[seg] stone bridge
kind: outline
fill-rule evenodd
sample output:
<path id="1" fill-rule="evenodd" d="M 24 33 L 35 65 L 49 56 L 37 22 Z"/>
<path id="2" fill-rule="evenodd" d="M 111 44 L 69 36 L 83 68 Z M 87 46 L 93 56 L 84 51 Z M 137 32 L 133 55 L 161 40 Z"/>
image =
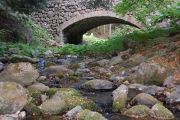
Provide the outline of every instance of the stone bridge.
<path id="1" fill-rule="evenodd" d="M 78 44 L 82 42 L 82 38 L 83 34 L 92 29 L 101 25 L 117 23 L 121 24 L 125 24 L 140 28 L 142 28 L 142 24 L 141 24 L 134 19 L 131 15 L 121 16 L 116 15 L 111 9 L 112 8 L 108 9 L 103 7 L 91 7 L 81 3 L 83 3 L 88 0 L 50 0 L 47 7 L 43 10 L 41 10 L 32 14 L 32 16 L 36 22 L 45 27 L 48 31 L 54 35 L 59 42 L 65 43 L 69 43 Z M 116 1 L 113 0 L 109 0 L 111 5 Z"/>

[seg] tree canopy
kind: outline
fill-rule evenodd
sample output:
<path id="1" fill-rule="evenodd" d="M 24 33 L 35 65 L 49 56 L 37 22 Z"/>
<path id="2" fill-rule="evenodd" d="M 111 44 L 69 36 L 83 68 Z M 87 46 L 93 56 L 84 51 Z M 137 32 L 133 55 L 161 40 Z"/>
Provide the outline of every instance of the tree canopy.
<path id="1" fill-rule="evenodd" d="M 178 17 L 180 13 L 180 9 L 179 11 L 179 13 L 176 12 L 179 10 L 176 10 L 180 8 L 178 8 L 180 2 L 179 2 L 176 0 L 119 0 L 119 2 L 115 7 L 115 11 L 120 14 L 125 14 L 129 12 L 131 12 L 134 16 L 135 17 L 140 20 L 140 21 L 145 23 L 147 19 L 148 18 L 156 16 L 162 16 L 163 13 L 166 13 L 166 16 L 171 10 L 171 14 L 168 14 L 171 16 Z"/>
<path id="2" fill-rule="evenodd" d="M 35 10 L 39 9 L 40 8 L 44 7 L 44 5 L 46 5 L 47 0 L 1 0 L 0 3 L 0 10 L 3 11 L 9 11 L 13 12 L 11 11 L 16 11 L 20 13 L 24 13 L 28 14 Z"/>

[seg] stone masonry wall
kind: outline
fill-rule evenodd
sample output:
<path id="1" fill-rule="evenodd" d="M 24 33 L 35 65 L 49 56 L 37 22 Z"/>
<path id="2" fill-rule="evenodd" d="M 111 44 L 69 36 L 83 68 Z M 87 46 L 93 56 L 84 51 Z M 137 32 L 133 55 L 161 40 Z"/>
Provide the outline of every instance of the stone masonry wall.
<path id="1" fill-rule="evenodd" d="M 81 4 L 85 1 L 89 1 L 87 0 L 52 0 L 50 1 L 49 2 L 47 8 L 46 8 L 43 10 L 41 10 L 32 14 L 32 18 L 41 25 L 45 27 L 51 33 L 55 36 L 58 35 L 58 26 L 76 16 L 90 12 L 95 11 L 106 9 L 101 7 L 97 8 L 88 7 L 83 4 Z M 111 1 L 112 3 L 112 0 Z"/>

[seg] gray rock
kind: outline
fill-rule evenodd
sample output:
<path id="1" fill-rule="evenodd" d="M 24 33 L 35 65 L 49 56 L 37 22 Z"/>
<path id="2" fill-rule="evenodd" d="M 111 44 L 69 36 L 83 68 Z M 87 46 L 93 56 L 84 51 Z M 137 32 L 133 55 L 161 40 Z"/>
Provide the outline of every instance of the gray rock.
<path id="1" fill-rule="evenodd" d="M 170 107 L 179 111 L 180 109 L 180 105 L 179 107 L 180 103 L 180 85 L 178 86 L 176 86 L 176 90 L 169 94 L 166 99 L 166 103 L 169 104 Z"/>
<path id="2" fill-rule="evenodd" d="M 166 89 L 163 87 L 161 87 L 154 85 L 150 86 L 147 86 L 143 91 L 143 92 L 151 95 L 155 95 L 160 92 L 162 92 Z"/>
<path id="3" fill-rule="evenodd" d="M 109 61 L 110 65 L 115 65 L 121 63 L 123 60 L 121 56 L 118 56 L 114 57 Z"/>
<path id="4" fill-rule="evenodd" d="M 39 76 L 38 70 L 30 63 L 25 62 L 22 62 L 18 63 L 14 63 L 7 65 L 5 69 L 0 73 L 1 79 L 1 81 L 4 81 L 17 82 L 23 85 L 30 85 L 34 82 L 36 81 L 36 80 Z"/>
<path id="5" fill-rule="evenodd" d="M 0 82 L 0 114 L 13 114 L 17 112 L 17 111 L 21 111 L 26 104 L 27 103 L 28 93 L 26 89 L 25 89 L 19 84 L 12 82 Z"/>
<path id="6" fill-rule="evenodd" d="M 139 66 L 135 67 L 135 69 L 134 73 L 130 74 L 131 75 L 126 78 L 128 79 L 133 83 L 147 84 L 150 85 L 159 85 L 163 84 L 164 81 L 167 76 L 167 69 L 164 67 L 156 63 L 150 62 L 143 62 L 145 63 L 141 63 Z"/>
<path id="7" fill-rule="evenodd" d="M 168 76 L 165 80 L 163 84 L 164 87 L 170 88 L 175 87 L 174 82 L 173 84 L 174 76 Z"/>
<path id="8" fill-rule="evenodd" d="M 82 89 L 91 90 L 110 90 L 114 88 L 113 85 L 113 83 L 109 81 L 105 80 L 95 79 L 96 80 L 91 80 L 86 82 L 80 86 Z"/>
<path id="9" fill-rule="evenodd" d="M 151 117 L 156 119 L 159 120 L 173 120 L 174 118 L 174 117 L 173 113 L 163 106 L 162 104 L 158 103 L 154 105 L 150 111 L 150 115 Z"/>
<path id="10" fill-rule="evenodd" d="M 23 110 L 22 112 L 18 111 L 17 113 L 13 114 L 0 115 L 0 119 L 3 120 L 21 120 L 25 118 L 26 116 L 26 114 Z"/>
<path id="11" fill-rule="evenodd" d="M 115 90 L 114 90 L 112 94 L 113 94 L 113 111 L 116 112 L 122 110 L 126 105 L 128 98 L 127 94 L 128 96 L 128 87 L 125 85 L 121 85 Z"/>
<path id="12" fill-rule="evenodd" d="M 150 95 L 145 93 L 141 93 L 139 94 L 132 99 L 130 103 L 132 105 L 145 105 L 151 108 L 151 107 L 157 103 L 159 103 L 161 102 L 157 100 L 157 99 Z"/>
<path id="13" fill-rule="evenodd" d="M 52 74 L 57 75 L 71 75 L 75 73 L 71 70 L 62 65 L 54 65 L 56 66 L 51 66 L 45 69 L 42 73 L 42 75 L 48 75 Z"/>
<path id="14" fill-rule="evenodd" d="M 76 106 L 76 107 L 67 112 L 65 116 L 66 116 L 66 119 L 71 120 L 75 119 L 77 114 L 83 110 L 81 106 Z"/>
<path id="15" fill-rule="evenodd" d="M 49 87 L 41 83 L 35 83 L 27 88 L 29 89 L 27 90 L 32 91 L 37 91 L 44 92 L 49 90 Z"/>
<path id="16" fill-rule="evenodd" d="M 111 82 L 112 81 L 114 85 L 118 86 L 122 84 L 125 80 L 126 77 L 113 75 L 113 76 L 110 77 Z"/>
<path id="17" fill-rule="evenodd" d="M 127 87 L 130 87 L 128 88 L 133 90 L 144 91 L 147 87 L 147 86 L 140 84 L 138 84 L 134 83 L 136 84 L 131 84 Z"/>

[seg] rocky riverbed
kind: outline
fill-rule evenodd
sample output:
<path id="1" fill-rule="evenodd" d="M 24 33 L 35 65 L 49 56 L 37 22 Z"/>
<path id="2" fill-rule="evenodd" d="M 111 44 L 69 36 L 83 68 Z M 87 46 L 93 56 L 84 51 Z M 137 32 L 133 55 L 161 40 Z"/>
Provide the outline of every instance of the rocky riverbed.
<path id="1" fill-rule="evenodd" d="M 31 58 L 17 55 L 7 56 L 2 56 L 0 60 L 0 120 L 19 120 L 23 119 L 32 120 L 62 120 L 128 120 L 132 119 L 145 120 L 149 120 L 153 119 L 160 120 L 179 120 L 180 118 L 180 60 L 179 47 L 175 47 L 178 49 L 169 50 L 165 43 L 158 44 L 158 46 L 162 46 L 161 52 L 166 54 L 161 54 L 157 53 L 156 46 L 152 49 L 145 50 L 136 52 L 132 54 L 129 50 L 121 52 L 114 56 L 100 57 L 92 58 L 84 56 L 66 55 L 57 55 L 57 53 L 50 52 L 46 52 L 42 58 Z M 178 40 L 176 40 L 170 44 L 176 46 L 180 45 Z"/>

